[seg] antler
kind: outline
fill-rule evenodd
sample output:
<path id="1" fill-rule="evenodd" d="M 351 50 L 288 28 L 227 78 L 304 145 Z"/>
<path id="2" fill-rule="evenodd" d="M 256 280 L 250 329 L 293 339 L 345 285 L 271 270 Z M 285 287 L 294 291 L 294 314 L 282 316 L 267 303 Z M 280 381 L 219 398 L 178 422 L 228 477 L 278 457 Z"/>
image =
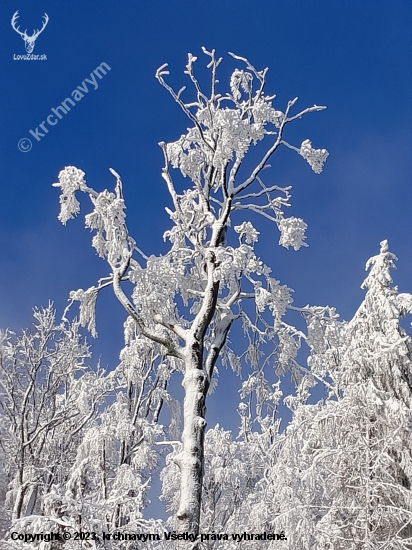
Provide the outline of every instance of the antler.
<path id="1" fill-rule="evenodd" d="M 30 39 L 31 42 L 34 42 L 39 35 L 44 29 L 48 22 L 49 18 L 47 14 L 45 13 L 43 17 L 45 18 L 43 25 L 41 30 L 34 31 L 32 36 L 30 38 L 27 34 L 27 28 L 24 33 L 20 32 L 18 27 L 15 26 L 18 17 L 18 12 L 17 10 L 13 16 L 11 23 L 14 30 L 22 36 L 24 40 L 26 40 Z"/>
<path id="2" fill-rule="evenodd" d="M 39 31 L 37 28 L 37 32 L 33 34 L 31 38 L 35 40 L 44 29 L 47 24 L 49 19 L 47 14 L 45 13 L 43 17 L 45 17 L 45 21 L 43 23 L 42 29 Z"/>
<path id="3" fill-rule="evenodd" d="M 28 37 L 27 36 L 26 32 L 27 30 L 23 33 L 19 31 L 19 27 L 16 28 L 15 24 L 18 17 L 18 12 L 17 10 L 13 16 L 11 23 L 14 30 L 21 35 L 24 39 Z"/>

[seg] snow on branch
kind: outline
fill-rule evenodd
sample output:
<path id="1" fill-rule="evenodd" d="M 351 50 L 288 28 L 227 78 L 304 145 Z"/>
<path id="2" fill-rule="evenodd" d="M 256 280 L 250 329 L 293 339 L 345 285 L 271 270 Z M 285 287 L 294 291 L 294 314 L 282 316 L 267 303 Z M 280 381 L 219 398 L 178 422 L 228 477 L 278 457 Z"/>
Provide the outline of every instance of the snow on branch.
<path id="1" fill-rule="evenodd" d="M 65 226 L 67 221 L 77 215 L 80 211 L 80 205 L 76 198 L 75 193 L 76 191 L 80 190 L 84 191 L 86 189 L 84 178 L 85 173 L 81 170 L 73 166 L 69 166 L 59 173 L 59 182 L 52 185 L 55 187 L 61 187 L 61 192 L 60 199 L 61 211 L 58 218 Z"/>
<path id="2" fill-rule="evenodd" d="M 189 54 L 185 73 L 189 76 L 196 90 L 196 102 L 186 102 L 181 98 L 185 87 L 176 92 L 163 79 L 170 72 L 166 71 L 167 64 L 161 66 L 156 73 L 156 77 L 172 96 L 194 125 L 177 141 L 167 145 L 167 153 L 173 168 L 179 168 L 184 176 L 188 176 L 195 181 L 204 180 L 203 187 L 208 189 L 227 188 L 229 196 L 234 196 L 254 182 L 259 174 L 266 166 L 268 159 L 283 142 L 282 137 L 285 126 L 308 113 L 322 110 L 326 107 L 314 105 L 292 116 L 288 116 L 297 99 L 288 102 L 285 112 L 275 109 L 271 103 L 276 96 L 263 96 L 267 70 L 257 71 L 247 59 L 231 54 L 233 58 L 245 64 L 246 70 L 236 68 L 230 78 L 230 91 L 223 95 L 216 93 L 216 70 L 221 60 L 215 61 L 214 52 L 203 52 L 212 58 L 208 66 L 211 71 L 211 93 L 209 97 L 202 92 L 192 69 L 197 58 Z M 242 160 L 252 144 L 262 140 L 267 135 L 277 135 L 276 140 L 247 179 L 237 186 L 235 181 Z M 300 149 L 295 148 L 309 163 L 318 174 L 327 156 L 326 150 L 313 150 L 309 140 L 305 140 Z M 222 107 L 222 101 L 227 102 L 230 106 Z M 258 86 L 254 92 L 254 80 Z M 232 162 L 231 171 L 227 171 Z"/>
<path id="3" fill-rule="evenodd" d="M 308 140 L 303 141 L 299 152 L 302 157 L 308 162 L 312 169 L 315 173 L 319 174 L 323 171 L 323 166 L 329 154 L 325 149 L 316 149 L 312 148 L 311 141 L 307 139 Z"/>

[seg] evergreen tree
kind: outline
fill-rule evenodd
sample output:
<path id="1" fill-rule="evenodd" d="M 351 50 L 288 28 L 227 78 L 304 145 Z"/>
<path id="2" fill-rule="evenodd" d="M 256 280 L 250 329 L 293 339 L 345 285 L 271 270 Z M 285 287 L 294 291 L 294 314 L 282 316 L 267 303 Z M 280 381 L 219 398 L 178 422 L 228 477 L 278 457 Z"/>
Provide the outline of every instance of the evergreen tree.
<path id="1" fill-rule="evenodd" d="M 393 287 L 390 272 L 394 267 L 395 255 L 389 252 L 387 241 L 382 241 L 380 254 L 367 261 L 366 268 L 371 270 L 361 287 L 367 290 L 364 301 L 349 324 L 339 324 L 333 318 L 320 324 L 318 315 L 308 315 L 310 353 L 310 362 L 315 371 L 322 364 L 327 366 L 333 389 L 325 403 L 315 405 L 297 404 L 280 458 L 271 474 L 273 500 L 271 512 L 275 515 L 274 524 L 288 533 L 289 548 L 332 550 L 369 550 L 380 548 L 403 550 L 412 549 L 412 510 L 411 489 L 412 471 L 411 406 L 412 340 L 400 324 L 400 319 L 412 310 L 412 294 L 399 294 L 397 287 Z M 328 332 L 339 336 L 334 341 L 327 338 Z"/>

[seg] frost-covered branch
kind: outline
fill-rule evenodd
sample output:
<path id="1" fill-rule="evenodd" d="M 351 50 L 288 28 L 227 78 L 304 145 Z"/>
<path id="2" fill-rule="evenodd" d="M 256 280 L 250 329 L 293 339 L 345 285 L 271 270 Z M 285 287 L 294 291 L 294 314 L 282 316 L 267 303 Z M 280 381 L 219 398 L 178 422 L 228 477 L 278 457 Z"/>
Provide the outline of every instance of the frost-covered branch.
<path id="1" fill-rule="evenodd" d="M 136 323 L 142 335 L 153 341 L 162 345 L 166 348 L 168 354 L 178 358 L 183 358 L 183 354 L 182 352 L 169 337 L 163 337 L 154 333 L 145 326 L 145 323 L 123 291 L 120 284 L 123 276 L 128 267 L 129 262 L 128 261 L 120 268 L 114 270 L 113 277 L 113 287 L 116 297 Z"/>

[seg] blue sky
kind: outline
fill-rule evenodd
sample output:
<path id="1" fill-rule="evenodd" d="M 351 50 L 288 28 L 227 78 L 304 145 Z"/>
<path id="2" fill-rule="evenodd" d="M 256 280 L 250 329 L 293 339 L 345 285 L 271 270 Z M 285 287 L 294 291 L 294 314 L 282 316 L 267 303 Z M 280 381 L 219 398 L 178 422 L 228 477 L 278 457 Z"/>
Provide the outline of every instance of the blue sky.
<path id="1" fill-rule="evenodd" d="M 165 252 L 162 235 L 170 226 L 164 207 L 171 205 L 161 175 L 163 160 L 158 141 L 176 141 L 189 125 L 177 105 L 153 77 L 157 68 L 167 61 L 170 65 L 170 81 L 177 89 L 187 82 L 183 73 L 188 51 L 198 56 L 196 70 L 206 78 L 206 61 L 200 47 L 213 48 L 224 58 L 219 79 L 224 86 L 236 64 L 227 54 L 228 50 L 247 57 L 259 69 L 269 66 L 267 92 L 278 94 L 274 105 L 282 111 L 288 99 L 299 96 L 299 106 L 326 105 L 328 109 L 292 124 L 286 137 L 297 146 L 308 137 L 316 148 L 326 148 L 331 152 L 322 175 L 315 175 L 303 159 L 286 149 L 273 159 L 271 179 L 279 185 L 293 185 L 291 215 L 302 217 L 308 224 L 308 247 L 297 252 L 279 247 L 277 228 L 264 220 L 256 224 L 261 233 L 258 254 L 272 267 L 274 276 L 295 290 L 295 305 L 334 305 L 344 319 L 350 319 L 362 300 L 365 260 L 379 252 L 379 242 L 386 238 L 399 259 L 395 280 L 401 291 L 412 291 L 412 157 L 412 73 L 412 5 L 411 1 L 285 0 L 117 0 L 88 2 L 53 0 L 0 0 L 1 50 L 0 118 L 1 122 L 0 279 L 0 326 L 17 330 L 31 323 L 31 307 L 45 305 L 52 299 L 60 316 L 71 289 L 87 288 L 108 271 L 105 263 L 96 257 L 82 215 L 64 227 L 58 221 L 58 190 L 50 186 L 63 166 L 74 165 L 85 171 L 88 183 L 98 190 L 115 185 L 109 166 L 122 174 L 130 231 L 146 254 Z M 126 315 L 109 292 L 99 298 L 97 313 L 98 340 L 92 344 L 96 359 L 101 354 L 103 365 L 115 366 L 122 343 L 122 325 Z M 104 61 L 112 69 L 60 121 L 38 142 L 29 134 Z M 230 375 L 209 403 L 209 426 L 217 422 L 232 428 L 236 423 L 236 414 L 222 407 L 222 396 L 229 396 L 235 406 L 238 382 Z M 23 40 L 11 27 L 12 16 L 18 9 L 20 30 L 39 29 L 45 12 L 50 20 L 37 40 L 33 53 L 48 56 L 44 61 L 14 60 L 14 56 L 26 54 Z M 16 146 L 21 138 L 32 138 L 33 148 L 24 154 Z M 89 204 L 85 201 L 81 212 L 89 213 Z"/>

